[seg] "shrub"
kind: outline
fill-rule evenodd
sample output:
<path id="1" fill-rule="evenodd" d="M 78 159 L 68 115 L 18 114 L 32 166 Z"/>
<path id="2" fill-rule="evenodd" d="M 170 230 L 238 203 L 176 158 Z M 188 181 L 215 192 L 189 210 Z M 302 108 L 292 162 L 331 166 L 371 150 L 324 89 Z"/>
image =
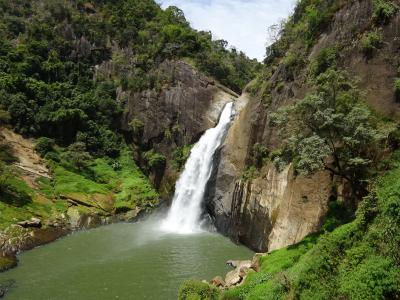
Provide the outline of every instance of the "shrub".
<path id="1" fill-rule="evenodd" d="M 18 160 L 13 154 L 13 151 L 10 145 L 5 143 L 0 143 L 0 161 L 4 162 L 8 164 L 15 162 Z"/>
<path id="2" fill-rule="evenodd" d="M 177 148 L 173 153 L 173 165 L 179 172 L 185 164 L 187 160 L 190 155 L 191 150 L 193 146 L 194 145 L 185 145 L 187 146 Z"/>
<path id="3" fill-rule="evenodd" d="M 61 159 L 58 153 L 53 151 L 51 151 L 47 153 L 46 154 L 44 157 L 45 159 L 50 160 L 56 162 L 60 162 L 61 160 Z"/>
<path id="4" fill-rule="evenodd" d="M 217 300 L 219 295 L 219 290 L 215 287 L 203 282 L 195 280 L 188 280 L 182 284 L 179 290 L 178 299 L 181 300 Z"/>
<path id="5" fill-rule="evenodd" d="M 395 90 L 396 101 L 400 102 L 400 78 L 396 78 L 394 82 L 394 86 Z"/>
<path id="6" fill-rule="evenodd" d="M 263 160 L 267 158 L 269 154 L 269 151 L 264 145 L 257 143 L 253 146 L 253 155 L 255 164 L 257 168 L 263 167 L 262 166 L 265 161 Z"/>
<path id="7" fill-rule="evenodd" d="M 65 154 L 65 158 L 70 162 L 71 162 L 74 167 L 81 171 L 88 166 L 89 163 L 92 158 L 92 156 L 87 152 L 85 144 L 81 142 L 77 142 L 73 144 L 72 144 L 68 147 L 68 151 Z"/>
<path id="8" fill-rule="evenodd" d="M 282 62 L 285 67 L 286 72 L 286 76 L 288 80 L 293 80 L 295 75 L 298 71 L 304 64 L 304 60 L 299 53 L 289 52 L 283 60 Z"/>
<path id="9" fill-rule="evenodd" d="M 395 295 L 397 294 L 400 283 L 400 276 L 398 271 L 394 264 L 389 259 L 379 256 L 372 256 L 361 263 L 349 272 L 345 272 L 341 279 L 341 284 L 340 291 L 351 299 L 361 300 L 366 299 L 396 299 Z"/>
<path id="10" fill-rule="evenodd" d="M 42 138 L 37 139 L 35 146 L 35 150 L 43 157 L 49 152 L 53 151 L 55 143 L 55 142 L 53 139 L 45 137 L 40 137 Z"/>
<path id="11" fill-rule="evenodd" d="M 0 126 L 3 125 L 5 125 L 9 123 L 11 119 L 10 114 L 6 111 L 0 108 Z"/>
<path id="12" fill-rule="evenodd" d="M 362 37 L 361 42 L 361 47 L 362 51 L 367 58 L 371 58 L 376 50 L 381 48 L 383 40 L 383 36 L 380 32 L 376 31 L 374 31 L 366 34 Z"/>
<path id="13" fill-rule="evenodd" d="M 144 130 L 144 124 L 141 120 L 134 118 L 129 124 L 130 128 L 132 131 L 134 136 L 138 138 L 141 138 L 143 134 Z"/>
<path id="14" fill-rule="evenodd" d="M 158 153 L 157 153 L 152 149 L 144 154 L 144 158 L 145 158 L 150 168 L 154 169 L 155 170 L 162 170 L 165 168 L 166 162 L 166 157 Z"/>
<path id="15" fill-rule="evenodd" d="M 390 1 L 384 0 L 374 0 L 374 4 L 373 19 L 376 24 L 388 24 L 391 19 L 397 12 L 399 8 L 397 5 Z"/>
<path id="16" fill-rule="evenodd" d="M 322 73 L 323 73 L 330 68 L 336 66 L 337 60 L 339 56 L 337 47 L 327 47 L 323 49 L 322 49 L 311 65 L 313 75 L 317 76 Z"/>

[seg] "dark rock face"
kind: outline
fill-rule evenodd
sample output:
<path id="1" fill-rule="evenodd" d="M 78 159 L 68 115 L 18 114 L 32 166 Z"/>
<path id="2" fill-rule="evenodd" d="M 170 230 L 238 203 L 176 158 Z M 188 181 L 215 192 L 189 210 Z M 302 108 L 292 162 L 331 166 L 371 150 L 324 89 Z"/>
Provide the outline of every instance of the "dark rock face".
<path id="1" fill-rule="evenodd" d="M 167 163 L 173 156 L 173 152 L 176 148 L 195 143 L 200 138 L 204 131 L 216 125 L 224 105 L 237 97 L 235 93 L 221 87 L 211 79 L 198 72 L 192 66 L 180 61 L 167 61 L 160 65 L 160 75 L 168 79 L 170 83 L 159 91 L 150 90 L 139 93 L 132 93 L 128 91 L 119 91 L 118 99 L 126 106 L 126 112 L 123 117 L 122 128 L 127 132 L 131 131 L 129 125 L 133 120 L 143 124 L 143 131 L 139 142 L 143 150 L 153 149 L 167 157 Z M 168 162 L 164 173 L 154 175 L 161 178 L 152 178 L 164 189 L 168 184 L 173 185 L 177 176 L 176 172 Z M 138 157 L 139 164 L 142 158 Z"/>

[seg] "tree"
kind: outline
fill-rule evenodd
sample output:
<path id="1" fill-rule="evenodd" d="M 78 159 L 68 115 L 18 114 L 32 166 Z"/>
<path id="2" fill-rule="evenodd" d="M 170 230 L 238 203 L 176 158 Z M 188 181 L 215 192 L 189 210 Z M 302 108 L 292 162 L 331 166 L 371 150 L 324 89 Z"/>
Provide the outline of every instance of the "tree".
<path id="1" fill-rule="evenodd" d="M 75 167 L 80 171 L 87 166 L 89 162 L 92 158 L 90 154 L 86 151 L 86 147 L 84 143 L 80 142 L 75 142 L 77 143 L 72 144 L 68 147 L 68 151 L 65 154 L 66 159 L 68 159 L 72 164 Z"/>
<path id="2" fill-rule="evenodd" d="M 6 111 L 2 109 L 1 108 L 0 106 L 0 126 L 6 125 L 10 122 L 11 118 L 10 114 Z"/>
<path id="3" fill-rule="evenodd" d="M 330 69 L 316 78 L 314 82 L 314 91 L 293 106 L 283 108 L 276 114 L 272 116 L 271 124 L 280 127 L 280 133 L 285 139 L 285 148 L 290 151 L 292 160 L 295 164 L 296 170 L 301 174 L 307 175 L 321 169 L 325 169 L 347 180 L 354 187 L 355 191 L 363 190 L 363 180 L 369 167 L 373 162 L 378 143 L 385 137 L 377 128 L 377 123 L 370 111 L 361 101 L 359 92 L 348 79 L 344 73 Z"/>
<path id="4" fill-rule="evenodd" d="M 37 139 L 35 146 L 35 150 L 43 157 L 49 152 L 54 150 L 53 149 L 55 144 L 55 142 L 53 139 L 45 137 L 40 137 L 42 138 Z"/>

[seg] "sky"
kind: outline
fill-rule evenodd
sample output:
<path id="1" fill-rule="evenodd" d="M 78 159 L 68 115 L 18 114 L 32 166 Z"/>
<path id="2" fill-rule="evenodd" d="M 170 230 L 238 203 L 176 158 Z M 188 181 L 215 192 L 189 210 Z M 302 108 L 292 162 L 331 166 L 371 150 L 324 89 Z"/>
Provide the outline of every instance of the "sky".
<path id="1" fill-rule="evenodd" d="M 296 0 L 191 0 L 158 0 L 157 2 L 161 4 L 163 8 L 173 5 L 178 7 L 184 11 L 187 20 L 191 23 L 192 27 L 198 30 L 211 30 L 215 39 L 223 39 L 228 41 L 230 45 L 244 52 L 251 58 L 256 58 L 261 61 L 264 57 L 266 47 L 268 38 L 267 28 L 272 25 L 276 24 L 288 17 L 293 10 Z"/>

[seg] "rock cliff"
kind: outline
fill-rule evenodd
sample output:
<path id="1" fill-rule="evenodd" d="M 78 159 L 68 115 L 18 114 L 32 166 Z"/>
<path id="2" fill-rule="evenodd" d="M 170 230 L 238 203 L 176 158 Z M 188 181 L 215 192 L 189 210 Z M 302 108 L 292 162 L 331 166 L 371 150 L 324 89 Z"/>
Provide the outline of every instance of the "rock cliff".
<path id="1" fill-rule="evenodd" d="M 167 165 L 161 174 L 152 174 L 153 181 L 166 195 L 170 194 L 179 171 L 170 163 L 173 159 L 173 153 L 177 148 L 194 144 L 207 129 L 215 126 L 224 105 L 238 97 L 235 93 L 217 83 L 196 70 L 188 64 L 181 61 L 167 61 L 160 65 L 160 75 L 169 79 L 169 83 L 159 90 L 148 90 L 140 93 L 120 92 L 118 98 L 126 108 L 121 127 L 130 135 L 131 134 L 129 125 L 133 120 L 140 123 L 143 127 L 143 131 L 140 137 L 140 141 L 136 140 L 142 152 L 153 149 L 167 158 Z M 142 157 L 137 157 L 138 161 L 145 165 Z"/>
<path id="2" fill-rule="evenodd" d="M 302 240 L 306 235 L 319 229 L 328 210 L 328 203 L 332 188 L 332 181 L 329 172 L 320 172 L 310 177 L 295 176 L 291 165 L 282 172 L 278 172 L 272 163 L 265 165 L 259 172 L 257 177 L 248 181 L 241 178 L 246 167 L 246 161 L 251 151 L 251 118 L 256 110 L 257 102 L 244 93 L 237 101 L 238 114 L 230 130 L 220 153 L 218 166 L 210 183 L 206 204 L 209 211 L 214 218 L 217 229 L 233 238 L 233 239 L 259 251 L 272 250 L 293 244 Z"/>
<path id="3" fill-rule="evenodd" d="M 267 79 L 258 79 L 262 84 L 256 87 L 256 92 L 251 96 L 247 93 L 238 99 L 238 114 L 217 159 L 219 164 L 215 170 L 209 187 L 206 204 L 208 210 L 215 220 L 216 227 L 225 234 L 257 251 L 269 251 L 299 242 L 307 235 L 319 230 L 328 212 L 328 205 L 332 195 L 339 195 L 346 198 L 346 189 L 343 189 L 342 182 L 327 171 L 322 171 L 308 177 L 296 176 L 291 165 L 281 172 L 277 171 L 271 162 L 265 164 L 248 179 L 242 177 L 254 161 L 253 147 L 257 144 L 264 145 L 270 152 L 279 149 L 281 144 L 275 128 L 270 125 L 270 116 L 281 107 L 292 104 L 298 99 L 302 99 L 309 89 L 307 79 L 310 68 L 322 51 L 328 47 L 336 47 L 340 49 L 337 60 L 338 68 L 346 70 L 352 77 L 358 78 L 358 87 L 365 92 L 365 101 L 375 110 L 392 118 L 398 118 L 399 104 L 396 99 L 393 83 L 398 73 L 399 59 L 399 29 L 400 15 L 396 15 L 391 22 L 376 29 L 373 23 L 373 1 L 364 1 L 350 1 L 341 5 L 334 15 L 331 24 L 318 38 L 316 43 L 308 52 L 305 64 L 296 72 L 290 74 L 284 60 L 270 69 Z M 363 36 L 377 29 L 382 35 L 382 44 L 371 57 L 366 57 L 362 50 L 360 41 Z"/>

